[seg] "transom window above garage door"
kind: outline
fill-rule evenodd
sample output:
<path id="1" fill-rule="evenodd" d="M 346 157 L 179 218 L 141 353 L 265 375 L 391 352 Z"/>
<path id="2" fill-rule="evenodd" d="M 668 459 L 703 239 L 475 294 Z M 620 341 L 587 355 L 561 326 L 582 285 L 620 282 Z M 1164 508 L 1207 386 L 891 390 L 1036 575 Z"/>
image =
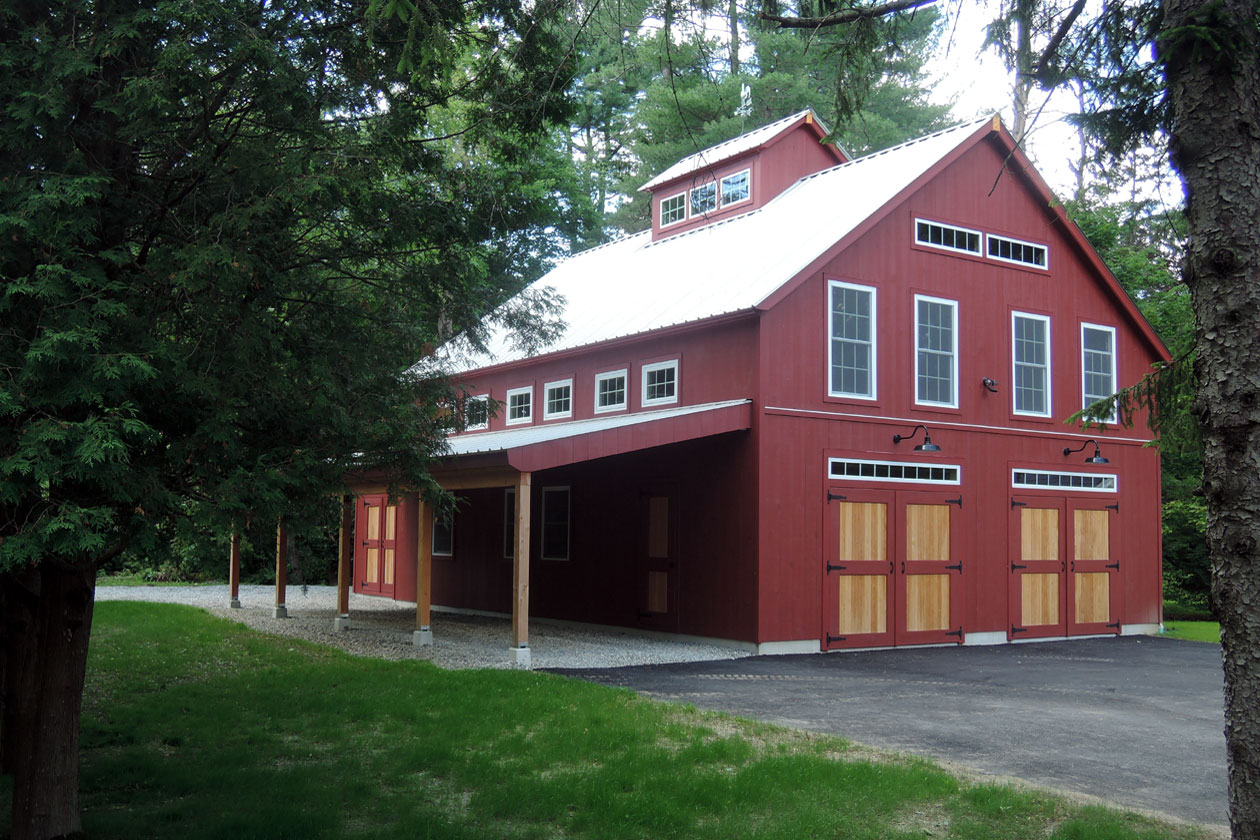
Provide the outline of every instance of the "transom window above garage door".
<path id="1" fill-rule="evenodd" d="M 829 461 L 829 476 L 834 479 L 882 481 L 898 483 L 922 483 L 956 485 L 960 483 L 960 466 L 956 465 L 832 458 Z"/>
<path id="2" fill-rule="evenodd" d="M 1033 470 L 1012 470 L 1012 487 L 1019 489 L 1064 489 L 1111 493 L 1117 492 L 1117 474 L 1060 472 Z"/>

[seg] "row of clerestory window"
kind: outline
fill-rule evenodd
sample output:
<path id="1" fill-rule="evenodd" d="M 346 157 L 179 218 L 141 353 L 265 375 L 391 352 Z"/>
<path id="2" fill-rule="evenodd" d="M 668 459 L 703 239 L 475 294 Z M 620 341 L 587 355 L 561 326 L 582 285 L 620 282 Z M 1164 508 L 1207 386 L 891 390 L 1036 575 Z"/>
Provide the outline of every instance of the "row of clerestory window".
<path id="1" fill-rule="evenodd" d="M 707 181 L 688 190 L 662 199 L 659 208 L 659 227 L 663 228 L 693 218 L 701 217 L 714 211 L 750 200 L 750 170 L 746 169 L 722 178 L 718 181 Z"/>

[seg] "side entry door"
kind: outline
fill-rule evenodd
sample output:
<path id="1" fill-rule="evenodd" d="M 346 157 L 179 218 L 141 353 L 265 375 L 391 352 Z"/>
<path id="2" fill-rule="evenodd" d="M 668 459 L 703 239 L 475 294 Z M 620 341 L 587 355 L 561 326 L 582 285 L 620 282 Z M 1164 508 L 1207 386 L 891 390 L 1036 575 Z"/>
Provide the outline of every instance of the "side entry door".
<path id="1" fill-rule="evenodd" d="M 387 495 L 361 496 L 356 517 L 356 532 L 355 569 L 360 591 L 366 594 L 393 596 L 396 554 L 397 516 L 397 504 L 390 504 Z"/>
<path id="2" fill-rule="evenodd" d="M 640 625 L 648 628 L 676 632 L 678 624 L 677 512 L 676 507 L 677 494 L 668 487 L 655 487 L 641 493 L 641 540 L 638 551 L 637 582 Z"/>

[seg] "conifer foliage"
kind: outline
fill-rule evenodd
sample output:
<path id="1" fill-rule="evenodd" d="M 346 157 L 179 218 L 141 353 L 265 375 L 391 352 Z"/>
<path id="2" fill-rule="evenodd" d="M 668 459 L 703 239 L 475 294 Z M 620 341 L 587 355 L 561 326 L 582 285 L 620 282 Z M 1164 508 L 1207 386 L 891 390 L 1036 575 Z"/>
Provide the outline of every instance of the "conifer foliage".
<path id="1" fill-rule="evenodd" d="M 0 595 L 4 613 L 2 763 L 15 776 L 13 838 L 55 837 L 80 831 L 77 796 L 78 719 L 96 568 L 124 550 L 152 542 L 175 517 L 196 516 L 226 533 L 247 515 L 270 520 L 340 488 L 347 468 L 379 468 L 395 481 L 422 485 L 428 460 L 457 413 L 441 409 L 455 397 L 443 378 L 408 371 L 426 349 L 496 313 L 510 325 L 537 323 L 550 311 L 546 298 L 500 306 L 544 268 L 551 190 L 526 165 L 535 138 L 563 113 L 567 64 L 548 0 L 386 3 L 351 0 L 72 0 L 0 6 L 0 271 Z"/>

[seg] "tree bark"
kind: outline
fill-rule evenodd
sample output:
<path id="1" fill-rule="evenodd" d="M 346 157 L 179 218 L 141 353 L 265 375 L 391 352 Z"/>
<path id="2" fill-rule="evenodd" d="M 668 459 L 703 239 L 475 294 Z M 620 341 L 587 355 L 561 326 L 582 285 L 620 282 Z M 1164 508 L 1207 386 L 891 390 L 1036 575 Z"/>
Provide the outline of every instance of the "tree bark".
<path id="1" fill-rule="evenodd" d="M 93 606 L 95 572 L 49 560 L 36 569 L 5 577 L 7 654 L 3 742 L 5 764 L 14 777 L 12 820 L 12 840 L 47 840 L 82 834 L 79 801 L 79 748 L 81 704 Z"/>
<path id="2" fill-rule="evenodd" d="M 1225 709 L 1231 829 L 1235 838 L 1260 838 L 1260 340 L 1260 226 L 1260 71 L 1256 0 L 1164 0 L 1165 25 L 1159 46 L 1172 110 L 1170 153 L 1185 182 L 1189 245 L 1182 272 L 1191 292 L 1196 322 L 1196 409 L 1204 445 L 1204 490 L 1208 506 L 1207 539 L 1213 566 L 1213 594 L 1221 622 L 1225 681 Z"/>

